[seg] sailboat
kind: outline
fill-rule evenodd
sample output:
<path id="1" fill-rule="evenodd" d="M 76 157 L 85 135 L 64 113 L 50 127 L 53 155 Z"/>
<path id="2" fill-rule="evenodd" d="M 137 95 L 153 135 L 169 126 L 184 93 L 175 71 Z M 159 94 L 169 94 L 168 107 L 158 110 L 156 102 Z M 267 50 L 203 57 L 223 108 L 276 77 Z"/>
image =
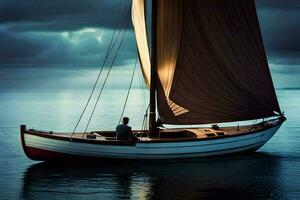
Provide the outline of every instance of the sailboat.
<path id="1" fill-rule="evenodd" d="M 217 156 L 230 154 L 256 151 L 271 139 L 286 119 L 280 108 L 276 95 L 269 68 L 261 34 L 254 0 L 151 0 L 151 28 L 148 27 L 147 18 L 148 11 L 145 0 L 132 0 L 131 12 L 141 69 L 146 84 L 150 92 L 150 101 L 147 121 L 149 129 L 132 131 L 139 137 L 140 141 L 125 141 L 117 140 L 115 131 L 100 131 L 64 133 L 27 129 L 25 124 L 20 127 L 22 145 L 25 153 L 30 159 L 46 161 L 52 160 L 85 159 L 172 159 Z M 238 123 L 255 119 L 255 123 L 243 125 L 221 126 L 220 123 Z M 162 125 L 177 125 L 167 128 Z"/>

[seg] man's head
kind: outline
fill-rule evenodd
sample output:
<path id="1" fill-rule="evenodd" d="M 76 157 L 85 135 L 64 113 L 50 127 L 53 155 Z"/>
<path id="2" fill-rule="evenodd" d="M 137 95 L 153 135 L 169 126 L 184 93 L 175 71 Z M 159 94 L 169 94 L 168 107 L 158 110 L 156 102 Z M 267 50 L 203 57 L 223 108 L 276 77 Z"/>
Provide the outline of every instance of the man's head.
<path id="1" fill-rule="evenodd" d="M 123 124 L 126 125 L 129 123 L 129 118 L 127 117 L 123 117 Z"/>

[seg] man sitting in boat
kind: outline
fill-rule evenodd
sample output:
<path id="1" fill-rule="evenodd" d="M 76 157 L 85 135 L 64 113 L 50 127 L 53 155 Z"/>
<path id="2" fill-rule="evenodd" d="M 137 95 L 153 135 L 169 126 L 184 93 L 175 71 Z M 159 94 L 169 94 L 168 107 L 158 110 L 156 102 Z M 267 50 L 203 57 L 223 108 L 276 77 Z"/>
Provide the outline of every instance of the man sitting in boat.
<path id="1" fill-rule="evenodd" d="M 135 141 L 139 140 L 132 132 L 132 130 L 130 126 L 128 126 L 129 120 L 129 118 L 127 117 L 123 117 L 122 124 L 118 125 L 116 128 L 116 132 L 117 140 L 128 140 Z"/>

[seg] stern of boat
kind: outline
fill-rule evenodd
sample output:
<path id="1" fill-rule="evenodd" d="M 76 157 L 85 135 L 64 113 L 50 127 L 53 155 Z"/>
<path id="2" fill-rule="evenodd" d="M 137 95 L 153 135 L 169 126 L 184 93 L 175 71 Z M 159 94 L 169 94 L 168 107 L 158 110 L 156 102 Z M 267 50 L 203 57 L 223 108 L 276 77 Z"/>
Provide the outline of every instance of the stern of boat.
<path id="1" fill-rule="evenodd" d="M 33 160 L 35 159 L 28 153 L 25 140 L 25 134 L 27 130 L 26 125 L 20 125 L 20 134 L 21 144 L 24 152 L 27 157 Z"/>
<path id="2" fill-rule="evenodd" d="M 37 161 L 47 161 L 54 160 L 61 157 L 61 155 L 55 155 L 54 152 L 48 152 L 42 149 L 35 148 L 27 146 L 26 143 L 26 136 L 25 136 L 28 131 L 26 127 L 26 125 L 20 125 L 20 134 L 21 144 L 24 152 L 27 157 L 32 160 Z"/>

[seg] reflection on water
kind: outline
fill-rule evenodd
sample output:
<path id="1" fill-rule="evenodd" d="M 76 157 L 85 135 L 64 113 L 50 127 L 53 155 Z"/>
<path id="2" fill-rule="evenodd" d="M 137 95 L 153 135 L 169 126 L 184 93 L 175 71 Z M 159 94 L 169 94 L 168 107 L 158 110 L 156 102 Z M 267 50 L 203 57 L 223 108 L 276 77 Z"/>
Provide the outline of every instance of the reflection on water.
<path id="1" fill-rule="evenodd" d="M 100 199 L 199 199 L 285 199 L 285 194 L 281 187 L 282 183 L 277 178 L 279 174 L 280 163 L 279 159 L 268 154 L 262 153 L 255 153 L 250 155 L 223 157 L 222 158 L 187 160 L 183 161 L 153 162 L 106 162 L 94 164 L 76 166 L 76 164 L 63 165 L 42 163 L 36 164 L 29 167 L 24 174 L 23 184 L 23 188 L 20 196 L 24 199 L 56 199 L 73 198 L 80 199 L 85 197 Z"/>

